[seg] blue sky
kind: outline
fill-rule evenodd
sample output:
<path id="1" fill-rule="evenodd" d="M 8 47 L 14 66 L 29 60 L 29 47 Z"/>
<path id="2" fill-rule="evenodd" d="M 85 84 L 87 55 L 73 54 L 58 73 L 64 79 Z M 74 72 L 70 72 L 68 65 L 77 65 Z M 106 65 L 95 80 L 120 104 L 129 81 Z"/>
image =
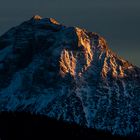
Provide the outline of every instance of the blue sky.
<path id="1" fill-rule="evenodd" d="M 120 56 L 128 60 L 132 63 L 140 67 L 140 28 L 140 0 L 23 0 L 0 0 L 0 33 L 1 35 L 10 28 L 17 25 L 26 20 L 32 17 L 33 15 L 38 14 L 44 17 L 52 17 L 64 24 L 70 26 L 78 26 L 86 29 L 90 31 L 96 32 L 103 36 L 107 40 L 109 47 L 113 50 Z"/>

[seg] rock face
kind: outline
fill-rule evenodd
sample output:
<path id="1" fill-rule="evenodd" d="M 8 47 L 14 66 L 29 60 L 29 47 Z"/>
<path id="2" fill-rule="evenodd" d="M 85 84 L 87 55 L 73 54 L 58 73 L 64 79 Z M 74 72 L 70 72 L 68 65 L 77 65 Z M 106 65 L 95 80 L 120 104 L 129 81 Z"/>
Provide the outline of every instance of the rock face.
<path id="1" fill-rule="evenodd" d="M 73 123 L 73 122 L 86 127 L 110 131 L 114 134 L 126 135 L 132 133 L 140 134 L 140 69 L 119 57 L 109 49 L 106 42 L 102 37 L 95 33 L 86 31 L 87 30 L 74 27 L 67 27 L 59 23 L 55 20 L 51 18 L 42 18 L 39 16 L 34 16 L 34 17 L 18 26 L 11 29 L 0 37 L 0 111 L 28 112 L 45 115 L 49 117 Z"/>

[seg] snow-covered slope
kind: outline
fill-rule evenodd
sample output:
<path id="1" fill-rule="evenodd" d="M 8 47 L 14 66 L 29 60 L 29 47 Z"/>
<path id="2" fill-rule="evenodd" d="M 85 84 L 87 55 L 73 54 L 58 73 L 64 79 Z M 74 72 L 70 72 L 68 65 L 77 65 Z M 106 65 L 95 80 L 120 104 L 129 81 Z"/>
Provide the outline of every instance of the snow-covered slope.
<path id="1" fill-rule="evenodd" d="M 87 30 L 74 27 L 67 27 L 50 18 L 42 18 L 39 16 L 34 16 L 34 17 L 18 26 L 11 29 L 0 37 L 0 111 L 15 111 L 28 112 L 46 115 L 53 118 L 75 123 L 92 128 L 111 131 L 114 134 L 126 135 L 130 133 L 135 133 L 140 134 L 140 69 L 119 57 L 109 49 L 106 42 L 102 37 L 95 33 L 86 31 Z"/>

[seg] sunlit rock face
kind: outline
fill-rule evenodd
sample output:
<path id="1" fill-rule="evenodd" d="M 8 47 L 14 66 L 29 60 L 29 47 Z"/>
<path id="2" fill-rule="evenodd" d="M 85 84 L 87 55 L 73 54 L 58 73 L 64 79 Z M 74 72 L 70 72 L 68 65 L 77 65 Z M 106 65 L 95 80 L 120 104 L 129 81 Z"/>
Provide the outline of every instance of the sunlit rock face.
<path id="1" fill-rule="evenodd" d="M 105 40 L 98 34 L 75 27 L 68 27 L 61 24 L 51 18 L 42 18 L 38 15 L 24 22 L 20 25 L 11 29 L 0 37 L 0 111 L 9 111 L 28 112 L 45 115 L 52 118 L 58 119 L 72 123 L 76 123 L 83 126 L 104 130 L 108 130 L 114 134 L 126 135 L 132 133 L 140 134 L 140 69 L 119 57 L 109 49 Z"/>

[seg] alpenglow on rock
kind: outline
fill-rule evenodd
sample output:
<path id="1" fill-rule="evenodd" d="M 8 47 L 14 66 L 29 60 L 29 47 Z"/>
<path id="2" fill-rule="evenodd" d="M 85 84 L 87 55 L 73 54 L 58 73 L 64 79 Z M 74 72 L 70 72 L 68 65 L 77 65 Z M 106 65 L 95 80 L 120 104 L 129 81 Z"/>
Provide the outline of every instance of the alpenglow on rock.
<path id="1" fill-rule="evenodd" d="M 119 57 L 109 49 L 106 42 L 102 37 L 95 33 L 86 31 L 87 30 L 74 27 L 68 27 L 61 24 L 51 18 L 42 18 L 39 16 L 34 16 L 34 17 L 18 26 L 11 29 L 0 37 L 0 111 L 27 112 L 46 115 L 48 117 L 54 118 L 58 120 L 60 119 L 67 122 L 74 123 L 91 128 L 95 128 L 101 130 L 108 130 L 114 134 L 126 135 L 132 133 L 140 134 L 140 69 Z"/>

